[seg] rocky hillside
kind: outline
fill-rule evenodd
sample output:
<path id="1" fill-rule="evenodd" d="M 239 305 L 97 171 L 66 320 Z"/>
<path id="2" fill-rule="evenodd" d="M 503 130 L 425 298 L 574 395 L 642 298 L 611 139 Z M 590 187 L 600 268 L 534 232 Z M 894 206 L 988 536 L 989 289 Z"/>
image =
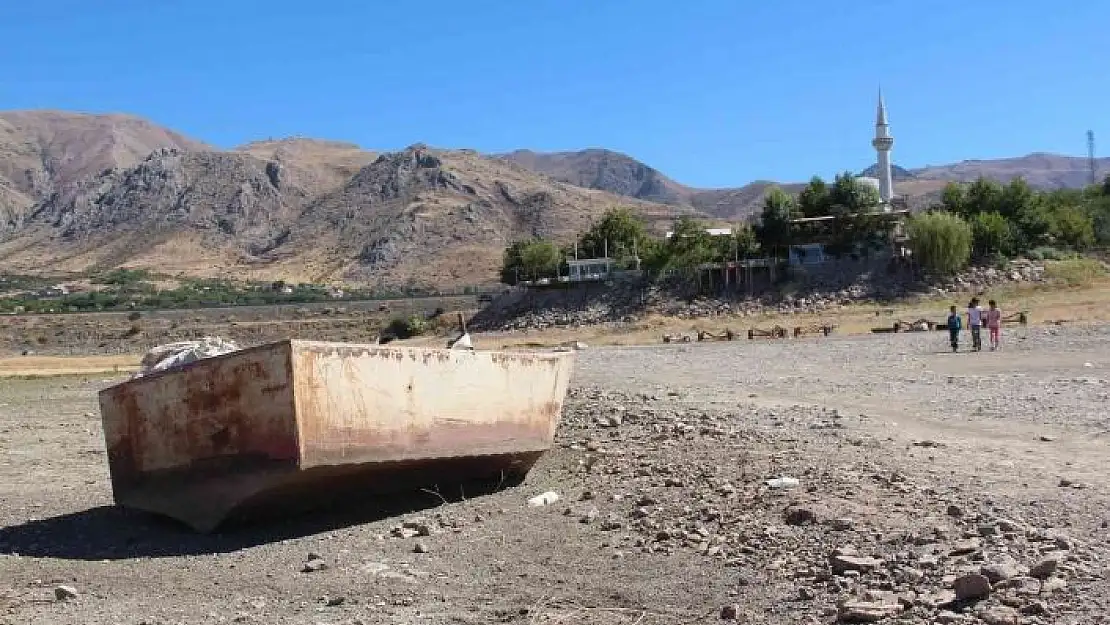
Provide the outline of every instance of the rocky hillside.
<path id="1" fill-rule="evenodd" d="M 55 111 L 0 111 L 0 233 L 13 230 L 20 225 L 33 205 L 67 189 L 71 185 L 109 169 L 131 167 L 156 150 L 163 148 L 194 150 L 209 149 L 204 144 L 139 118 L 123 115 L 93 115 Z"/>
<path id="2" fill-rule="evenodd" d="M 627 155 L 605 149 L 588 149 L 575 152 L 539 153 L 528 150 L 518 150 L 499 157 L 561 181 L 585 188 L 607 191 L 619 195 L 650 201 L 671 204 L 689 203 L 693 190 L 670 179 L 657 170 Z"/>
<path id="3" fill-rule="evenodd" d="M 496 274 L 504 246 L 510 241 L 525 236 L 541 236 L 569 242 L 607 209 L 616 204 L 628 204 L 660 229 L 665 228 L 676 214 L 687 211 L 670 206 L 620 198 L 605 192 L 590 190 L 541 177 L 521 167 L 469 151 L 435 150 L 415 145 L 401 152 L 384 154 L 353 177 L 342 189 L 311 204 L 299 218 L 287 245 L 281 251 L 303 258 L 311 257 L 347 279 L 365 282 L 456 284 L 478 282 Z"/>
<path id="4" fill-rule="evenodd" d="M 375 157 L 352 146 L 297 140 L 279 143 L 254 144 L 232 151 L 158 149 L 133 167 L 111 169 L 78 181 L 37 203 L 18 232 L 0 244 L 0 261 L 13 270 L 30 272 L 43 267 L 78 272 L 124 265 L 192 275 L 304 280 L 340 280 L 374 284 L 447 287 L 491 281 L 508 240 L 535 235 L 568 242 L 597 216 L 615 204 L 629 204 L 663 229 L 683 208 L 637 201 L 626 201 L 606 193 L 557 182 L 507 162 L 468 151 L 447 151 L 418 146 Z"/>

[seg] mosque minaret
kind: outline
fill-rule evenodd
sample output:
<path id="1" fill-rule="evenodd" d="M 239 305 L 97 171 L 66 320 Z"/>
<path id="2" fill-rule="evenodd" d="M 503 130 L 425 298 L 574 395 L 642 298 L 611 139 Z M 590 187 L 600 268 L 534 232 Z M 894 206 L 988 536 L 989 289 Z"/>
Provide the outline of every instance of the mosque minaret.
<path id="1" fill-rule="evenodd" d="M 878 101 L 875 138 L 871 142 L 877 153 L 879 192 L 881 199 L 888 207 L 894 195 L 893 191 L 892 168 L 890 156 L 894 140 L 890 134 L 885 105 L 880 88 Z"/>

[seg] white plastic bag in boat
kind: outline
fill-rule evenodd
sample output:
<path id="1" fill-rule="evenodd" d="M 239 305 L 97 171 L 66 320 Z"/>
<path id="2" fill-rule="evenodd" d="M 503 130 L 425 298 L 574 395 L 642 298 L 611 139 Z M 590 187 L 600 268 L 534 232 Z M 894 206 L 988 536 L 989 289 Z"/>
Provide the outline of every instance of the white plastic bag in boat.
<path id="1" fill-rule="evenodd" d="M 202 359 L 237 351 L 241 348 L 234 342 L 218 337 L 205 337 L 201 339 L 164 344 L 153 348 L 145 354 L 140 364 L 140 371 L 133 377 L 139 377 L 154 372 L 165 370 Z"/>
<path id="2" fill-rule="evenodd" d="M 473 350 L 473 345 L 469 333 L 465 333 L 449 344 L 449 348 L 455 350 Z"/>

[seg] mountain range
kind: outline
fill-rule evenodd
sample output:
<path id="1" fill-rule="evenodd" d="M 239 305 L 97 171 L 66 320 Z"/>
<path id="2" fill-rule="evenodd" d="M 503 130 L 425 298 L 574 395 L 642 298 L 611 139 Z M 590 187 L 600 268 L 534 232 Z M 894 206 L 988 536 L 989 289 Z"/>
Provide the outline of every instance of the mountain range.
<path id="1" fill-rule="evenodd" d="M 551 153 L 522 150 L 501 154 L 482 154 L 468 149 L 438 149 L 416 143 L 402 150 L 378 153 L 351 143 L 297 137 L 262 140 L 223 150 L 131 115 L 101 115 L 39 110 L 0 112 L 0 273 L 80 274 L 118 267 L 145 268 L 176 275 L 448 288 L 492 282 L 505 245 L 520 237 L 541 236 L 567 242 L 611 206 L 629 206 L 660 232 L 683 213 L 718 222 L 736 222 L 754 215 L 772 181 L 758 181 L 734 188 L 700 189 L 685 185 L 627 155 L 604 149 Z M 918 204 L 929 202 L 949 180 L 970 181 L 981 175 L 1005 181 L 1019 175 L 1038 188 L 1082 187 L 1089 175 L 1085 158 L 1037 153 L 1010 159 L 968 161 L 895 172 L 896 190 Z M 788 191 L 799 191 L 804 180 L 779 184 Z M 1110 169 L 1110 159 L 1101 159 L 1100 170 Z"/>

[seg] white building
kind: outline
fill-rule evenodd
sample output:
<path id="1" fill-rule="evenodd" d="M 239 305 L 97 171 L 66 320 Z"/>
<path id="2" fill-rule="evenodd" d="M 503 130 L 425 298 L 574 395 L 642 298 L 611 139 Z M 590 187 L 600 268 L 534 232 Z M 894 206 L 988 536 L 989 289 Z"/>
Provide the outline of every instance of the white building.
<path id="1" fill-rule="evenodd" d="M 725 227 L 723 228 L 706 228 L 705 232 L 711 236 L 728 236 L 732 235 L 732 228 Z M 672 230 L 665 233 L 665 238 L 669 239 L 673 237 L 674 233 Z"/>

